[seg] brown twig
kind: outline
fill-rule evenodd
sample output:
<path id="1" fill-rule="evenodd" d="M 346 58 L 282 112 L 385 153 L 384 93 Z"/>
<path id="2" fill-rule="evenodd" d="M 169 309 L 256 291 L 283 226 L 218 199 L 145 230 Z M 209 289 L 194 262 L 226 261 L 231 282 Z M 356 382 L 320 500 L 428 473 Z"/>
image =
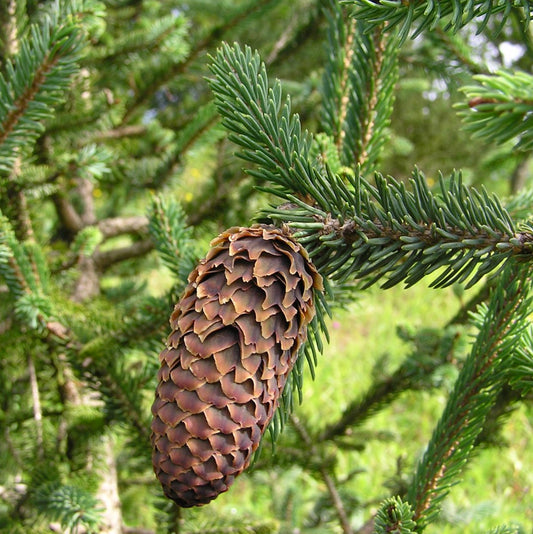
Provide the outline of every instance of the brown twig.
<path id="1" fill-rule="evenodd" d="M 318 468 L 330 495 L 340 523 L 342 530 L 344 534 L 354 534 L 350 524 L 349 519 L 334 479 L 328 471 L 324 462 L 320 460 Z M 321 457 L 305 427 L 298 417 L 291 413 L 290 421 L 306 445 L 308 452 L 311 456 Z"/>
<path id="2" fill-rule="evenodd" d="M 33 413 L 36 431 L 37 456 L 42 460 L 44 457 L 44 444 L 42 420 L 42 413 L 39 389 L 34 361 L 31 353 L 28 353 L 27 358 L 27 365 L 29 374 L 33 408 Z"/>
<path id="3" fill-rule="evenodd" d="M 373 39 L 375 55 L 373 59 L 372 69 L 367 89 L 368 93 L 364 121 L 361 131 L 361 143 L 358 156 L 356 161 L 358 165 L 362 165 L 367 161 L 368 157 L 367 149 L 374 133 L 375 120 L 376 116 L 376 109 L 378 102 L 378 97 L 382 86 L 381 79 L 383 64 L 386 54 L 385 46 L 386 44 L 386 37 L 382 27 L 378 26 L 373 33 Z"/>
<path id="4" fill-rule="evenodd" d="M 148 225 L 148 218 L 144 216 L 130 216 L 128 217 L 116 217 L 104 219 L 98 222 L 97 226 L 102 234 L 103 238 L 106 239 L 129 233 L 146 233 Z"/>
<path id="5" fill-rule="evenodd" d="M 350 98 L 350 90 L 349 79 L 350 69 L 354 52 L 353 44 L 357 27 L 357 23 L 354 17 L 352 18 L 348 28 L 345 42 L 343 47 L 344 55 L 344 59 L 342 65 L 343 69 L 341 74 L 340 87 L 339 117 L 338 122 L 339 130 L 336 132 L 335 141 L 337 148 L 340 152 L 345 139 L 346 132 L 343 126 L 347 115 Z"/>
<path id="6" fill-rule="evenodd" d="M 121 247 L 106 251 L 96 251 L 93 255 L 93 260 L 98 271 L 104 271 L 114 264 L 130 259 L 142 256 L 148 253 L 154 248 L 154 242 L 150 239 L 144 239 L 127 246 Z"/>

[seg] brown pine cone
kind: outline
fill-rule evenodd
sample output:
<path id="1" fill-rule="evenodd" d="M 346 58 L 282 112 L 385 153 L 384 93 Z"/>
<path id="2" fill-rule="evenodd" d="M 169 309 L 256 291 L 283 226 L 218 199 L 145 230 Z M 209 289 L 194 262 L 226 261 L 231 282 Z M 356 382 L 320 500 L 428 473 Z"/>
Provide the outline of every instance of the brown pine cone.
<path id="1" fill-rule="evenodd" d="M 161 366 L 158 376 L 159 382 L 153 407 L 152 437 L 154 470 L 167 496 L 183 507 L 206 504 L 228 489 L 236 477 L 247 467 L 278 404 L 281 393 L 307 333 L 307 326 L 314 315 L 313 289 L 322 290 L 322 280 L 302 247 L 279 229 L 269 226 L 257 225 L 250 228 L 231 228 L 214 240 L 207 255 L 188 277 L 189 283 L 170 317 L 172 332 L 167 341 L 167 347 L 160 355 Z"/>

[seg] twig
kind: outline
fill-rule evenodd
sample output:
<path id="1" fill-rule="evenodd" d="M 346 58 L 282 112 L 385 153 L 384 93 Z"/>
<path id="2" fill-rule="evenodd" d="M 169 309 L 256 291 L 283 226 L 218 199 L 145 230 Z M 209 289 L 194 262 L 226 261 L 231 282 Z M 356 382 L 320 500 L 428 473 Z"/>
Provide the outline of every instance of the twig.
<path id="1" fill-rule="evenodd" d="M 101 232 L 105 240 L 106 239 L 128 233 L 144 233 L 147 231 L 148 223 L 148 218 L 144 216 L 133 216 L 129 217 L 117 217 L 100 220 L 97 224 L 98 228 Z"/>
<path id="2" fill-rule="evenodd" d="M 150 239 L 144 239 L 127 246 L 114 249 L 107 251 L 96 251 L 93 256 L 94 262 L 97 270 L 104 271 L 116 263 L 130 259 L 142 256 L 151 251 L 154 247 L 153 241 Z"/>
<path id="3" fill-rule="evenodd" d="M 99 142 L 114 139 L 120 139 L 126 137 L 134 137 L 144 135 L 147 131 L 147 127 L 144 125 L 139 125 L 136 124 L 132 125 L 127 125 L 109 130 L 93 133 L 90 138 L 91 142 Z"/>
<path id="4" fill-rule="evenodd" d="M 320 461 L 318 468 L 330 495 L 341 525 L 342 530 L 344 534 L 353 534 L 353 532 L 343 503 L 333 478 L 327 470 L 323 461 Z M 310 455 L 319 457 L 321 456 L 317 450 L 311 438 L 306 429 L 298 417 L 292 414 L 289 419 L 304 442 Z"/>
<path id="5" fill-rule="evenodd" d="M 372 65 L 371 76 L 368 82 L 368 98 L 366 106 L 366 111 L 361 132 L 361 144 L 357 160 L 358 165 L 363 165 L 368 159 L 368 155 L 367 149 L 374 133 L 375 119 L 379 93 L 381 89 L 381 77 L 386 51 L 386 38 L 382 27 L 378 26 L 373 33 L 373 39 L 375 55 Z"/>
<path id="6" fill-rule="evenodd" d="M 36 372 L 32 354 L 28 352 L 27 361 L 32 396 L 34 420 L 35 421 L 36 433 L 37 449 L 38 457 L 42 460 L 44 457 L 44 446 L 42 420 L 42 412 L 40 400 L 40 396 Z"/>
<path id="7" fill-rule="evenodd" d="M 54 193 L 51 198 L 54 204 L 57 214 L 63 225 L 68 231 L 70 233 L 74 234 L 80 231 L 83 227 L 83 223 L 81 218 L 70 201 L 67 198 L 64 193 Z"/>

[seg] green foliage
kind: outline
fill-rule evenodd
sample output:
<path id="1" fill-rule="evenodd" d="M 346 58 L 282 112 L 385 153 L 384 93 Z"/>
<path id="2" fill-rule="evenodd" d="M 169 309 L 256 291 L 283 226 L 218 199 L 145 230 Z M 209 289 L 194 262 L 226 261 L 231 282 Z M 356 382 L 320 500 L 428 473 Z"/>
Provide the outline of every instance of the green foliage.
<path id="1" fill-rule="evenodd" d="M 323 83 L 323 129 L 334 141 L 343 165 L 350 167 L 361 165 L 362 173 L 368 173 L 375 168 L 382 149 L 388 138 L 386 132 L 393 106 L 394 88 L 397 78 L 397 47 L 394 40 L 386 38 L 378 28 L 373 32 L 365 31 L 365 25 L 347 17 L 337 2 L 332 2 L 327 13 L 328 23 L 328 44 L 326 52 L 327 61 L 324 72 Z"/>
<path id="2" fill-rule="evenodd" d="M 465 124 L 466 129 L 474 135 L 500 144 L 517 139 L 513 149 L 523 151 L 531 151 L 533 147 L 533 76 L 524 72 L 509 72 L 501 71 L 493 75 L 478 75 L 473 77 L 480 85 L 471 85 L 461 88 L 468 100 L 467 104 L 457 106 Z"/>
<path id="3" fill-rule="evenodd" d="M 413 512 L 408 503 L 403 502 L 398 498 L 392 498 L 384 501 L 381 505 L 376 515 L 374 527 L 374 534 L 381 534 L 390 533 L 399 534 L 409 534 L 416 531 L 416 523 L 412 520 Z"/>
<path id="4" fill-rule="evenodd" d="M 529 394 L 533 387 L 533 333 L 531 329 L 527 329 L 524 333 L 521 343 L 517 346 L 513 355 L 513 365 L 509 372 L 510 383 L 525 396 Z"/>
<path id="5" fill-rule="evenodd" d="M 30 31 L 31 39 L 23 39 L 20 44 L 20 53 L 5 64 L 5 76 L 0 76 L 0 171 L 5 177 L 12 169 L 20 148 L 32 143 L 43 130 L 42 121 L 53 115 L 55 106 L 63 100 L 65 91 L 71 82 L 72 75 L 78 70 L 77 62 L 79 58 L 81 43 L 81 32 L 74 18 L 61 11 L 59 2 L 54 10 L 44 16 L 40 25 L 33 25 Z"/>
<path id="6" fill-rule="evenodd" d="M 447 184 L 444 179 L 440 179 L 441 195 L 433 195 L 421 173 L 415 171 L 410 192 L 401 181 L 376 175 L 376 187 L 358 175 L 341 177 L 332 173 L 325 160 L 323 173 L 309 157 L 311 141 L 308 133 L 302 133 L 298 117 L 291 114 L 289 101 L 282 106 L 280 84 L 276 83 L 269 89 L 265 67 L 251 51 L 225 45 L 219 52 L 212 69 L 217 78 L 211 84 L 216 96 L 219 110 L 234 141 L 241 146 L 240 157 L 262 165 L 249 172 L 262 182 L 267 179 L 277 185 L 265 189 L 292 203 L 293 208 L 267 211 L 269 216 L 294 227 L 300 240 L 305 243 L 315 263 L 324 275 L 339 280 L 355 277 L 366 280 L 365 287 L 389 277 L 382 287 L 388 287 L 403 281 L 409 286 L 442 267 L 447 267 L 432 284 L 436 288 L 471 279 L 466 286 L 474 284 L 513 254 L 530 254 L 529 240 L 516 234 L 513 223 L 498 199 L 490 196 L 484 189 L 481 193 L 463 186 L 460 177 L 452 176 Z"/>
<path id="7" fill-rule="evenodd" d="M 179 203 L 171 199 L 166 200 L 162 197 L 154 197 L 150 211 L 150 217 L 149 230 L 158 252 L 163 262 L 174 274 L 181 288 L 185 286 L 188 275 L 195 266 L 197 259 L 191 239 L 191 229 L 186 226 L 186 215 Z"/>
<path id="8" fill-rule="evenodd" d="M 5 353 L 0 362 L 0 414 L 1 446 L 0 529 L 6 532 L 99 531 L 103 509 L 113 507 L 101 494 L 101 485 L 113 478 L 121 501 L 122 524 L 150 532 L 332 532 L 354 533 L 377 508 L 374 532 L 414 532 L 451 529 L 439 511 L 449 490 L 460 481 L 479 447 L 504 446 L 505 416 L 530 400 L 533 369 L 533 336 L 528 315 L 533 229 L 531 221 L 532 191 L 528 187 L 504 202 L 489 189 L 505 190 L 517 163 L 527 171 L 531 148 L 531 78 L 530 1 L 450 1 L 442 2 L 271 0 L 145 2 L 62 0 L 0 4 L 2 74 L 0 80 L 0 340 Z M 325 277 L 326 292 L 315 294 L 317 312 L 270 429 L 277 455 L 257 454 L 252 474 L 206 509 L 184 512 L 164 505 L 149 462 L 149 409 L 170 314 L 191 269 L 214 235 L 229 225 L 246 225 L 253 219 L 279 224 L 292 231 Z M 383 313 L 385 297 L 373 283 L 385 288 L 402 283 L 421 293 L 411 304 L 417 312 L 436 296 L 424 287 L 449 288 L 461 310 L 444 325 L 445 313 L 438 306 L 400 330 L 392 352 L 384 348 L 400 312 Z M 329 329 L 338 328 L 327 316 L 357 298 L 372 321 L 362 325 L 350 307 L 335 354 L 325 349 Z M 521 56 L 507 69 L 489 75 L 486 52 L 504 43 L 521 43 Z M 456 121 L 445 118 L 461 85 L 467 102 L 457 107 L 474 140 L 460 155 Z M 393 162 L 402 141 L 410 164 L 386 178 L 381 161 Z M 426 110 L 434 121 L 405 123 L 407 113 Z M 404 89 L 397 124 L 391 118 L 399 81 Z M 474 341 L 467 345 L 468 312 L 476 309 Z M 417 158 L 433 165 L 405 180 Z M 425 142 L 442 126 L 445 147 Z M 371 335 L 380 336 L 369 355 L 360 352 Z M 412 470 L 418 450 L 433 431 L 424 456 Z M 528 475 L 520 473 L 508 484 L 530 486 Z M 492 529 L 493 534 L 522 531 L 511 525 Z M 499 143 L 498 151 L 476 143 L 476 138 Z M 304 386 L 310 375 L 317 380 L 312 397 Z M 471 49 L 472 27 L 479 32 L 479 48 Z M 113 451 L 102 446 L 107 434 L 115 439 Z M 332 377 L 323 377 L 324 359 L 331 363 Z M 417 418 L 422 404 L 428 405 L 432 415 Z M 434 177 L 442 162 L 448 170 L 436 181 Z M 475 284 L 481 287 L 476 296 L 464 289 Z M 448 172 L 466 162 L 468 170 Z M 213 78 L 205 82 L 208 61 Z M 242 163 L 233 160 L 234 144 Z M 306 416 L 290 416 L 299 408 Z"/>
<path id="9" fill-rule="evenodd" d="M 507 525 L 503 525 L 490 530 L 489 534 L 520 534 L 520 528 L 516 526 Z"/>
<path id="10" fill-rule="evenodd" d="M 53 314 L 53 305 L 45 293 L 48 288 L 48 281 L 49 273 L 40 248 L 32 243 L 20 243 L 14 233 L 8 220 L 0 212 L 0 276 L 6 284 L 13 298 L 13 307 L 14 315 L 21 324 L 26 325 L 32 329 L 42 331 L 45 323 Z"/>
<path id="11" fill-rule="evenodd" d="M 482 306 L 474 318 L 479 332 L 470 355 L 465 362 L 439 422 L 436 426 L 423 458 L 420 462 L 408 495 L 418 525 L 430 524 L 438 512 L 440 503 L 459 476 L 466 463 L 491 408 L 495 404 L 497 396 L 506 382 L 513 362 L 512 355 L 521 342 L 531 304 L 530 289 L 531 281 L 526 271 L 519 272 L 509 268 L 501 275 L 501 282 L 494 291 L 488 306 Z"/>
<path id="12" fill-rule="evenodd" d="M 480 31 L 484 28 L 491 17 L 499 14 L 502 18 L 502 25 L 510 15 L 513 8 L 518 7 L 522 8 L 525 22 L 529 22 L 533 7 L 528 0 L 515 0 L 511 2 L 503 0 L 494 1 L 480 0 L 450 0 L 435 2 L 431 0 L 423 2 L 403 2 L 399 0 L 388 1 L 356 0 L 342 0 L 343 4 L 354 6 L 354 17 L 371 22 L 373 25 L 387 23 L 387 29 L 398 26 L 400 43 L 406 39 L 414 23 L 418 21 L 418 25 L 412 33 L 413 38 L 425 31 L 433 30 L 439 23 L 443 23 L 445 31 L 456 31 L 476 19 L 481 18 Z"/>
<path id="13" fill-rule="evenodd" d="M 83 489 L 70 485 L 65 485 L 54 482 L 47 482 L 37 487 L 33 496 L 33 501 L 37 509 L 48 518 L 58 521 L 64 529 L 76 530 L 81 527 L 86 529 L 89 533 L 98 532 L 98 527 L 100 522 L 100 518 L 97 507 L 97 502 L 93 495 Z"/>

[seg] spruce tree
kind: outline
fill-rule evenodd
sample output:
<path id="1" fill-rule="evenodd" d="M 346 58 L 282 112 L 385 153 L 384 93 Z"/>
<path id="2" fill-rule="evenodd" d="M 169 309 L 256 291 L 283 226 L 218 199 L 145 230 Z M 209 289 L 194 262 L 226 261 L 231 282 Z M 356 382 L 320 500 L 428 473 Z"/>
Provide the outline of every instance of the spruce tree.
<path id="1" fill-rule="evenodd" d="M 0 361 L 3 476 L 0 527 L 4 532 L 280 532 L 289 525 L 282 510 L 273 516 L 229 517 L 213 503 L 196 511 L 181 509 L 212 501 L 252 466 L 251 485 L 267 480 L 276 461 L 282 470 L 293 464 L 326 488 L 300 529 L 311 532 L 428 532 L 437 527 L 443 502 L 483 444 L 492 443 L 510 409 L 531 399 L 533 368 L 530 285 L 533 244 L 530 189 L 517 187 L 529 170 L 533 110 L 531 4 L 527 1 L 380 2 L 361 0 L 328 1 L 154 2 L 80 0 L 10 2 L 0 5 L 2 75 L 0 79 L 0 338 L 5 349 Z M 348 392 L 342 415 L 312 427 L 297 411 L 311 373 L 320 385 L 320 361 L 327 352 L 329 317 L 376 285 L 383 289 L 424 283 L 433 288 L 480 288 L 442 331 L 399 332 L 415 349 L 393 372 L 379 372 L 364 393 Z M 428 61 L 424 68 L 451 80 L 461 71 L 463 102 L 456 107 L 468 133 L 494 144 L 515 164 L 509 199 L 466 184 L 459 170 L 440 176 L 434 185 L 416 165 L 409 179 L 382 173 L 391 135 L 395 96 L 406 56 Z M 353 440 L 361 426 L 409 391 L 432 390 L 432 379 L 452 358 L 457 369 L 446 403 L 420 458 L 399 473 L 379 505 L 364 507 L 365 521 L 353 519 L 361 500 L 348 483 L 357 473 L 342 473 L 337 455 L 367 445 Z M 476 31 L 491 43 L 503 36 L 522 45 L 521 69 L 491 71 L 467 44 Z M 187 178 L 195 150 L 208 151 L 212 165 L 196 183 Z M 270 70 L 282 76 L 307 67 L 306 84 L 294 85 L 292 99 Z M 325 62 L 305 61 L 307 50 L 315 52 L 319 35 Z M 519 532 L 525 526 L 501 525 L 491 532 Z M 267 428 L 274 445 L 272 456 L 265 445 Z M 266 51 L 261 54 L 246 44 L 253 40 Z M 457 358 L 459 337 L 466 357 Z M 285 28 L 279 18 L 293 14 Z"/>

